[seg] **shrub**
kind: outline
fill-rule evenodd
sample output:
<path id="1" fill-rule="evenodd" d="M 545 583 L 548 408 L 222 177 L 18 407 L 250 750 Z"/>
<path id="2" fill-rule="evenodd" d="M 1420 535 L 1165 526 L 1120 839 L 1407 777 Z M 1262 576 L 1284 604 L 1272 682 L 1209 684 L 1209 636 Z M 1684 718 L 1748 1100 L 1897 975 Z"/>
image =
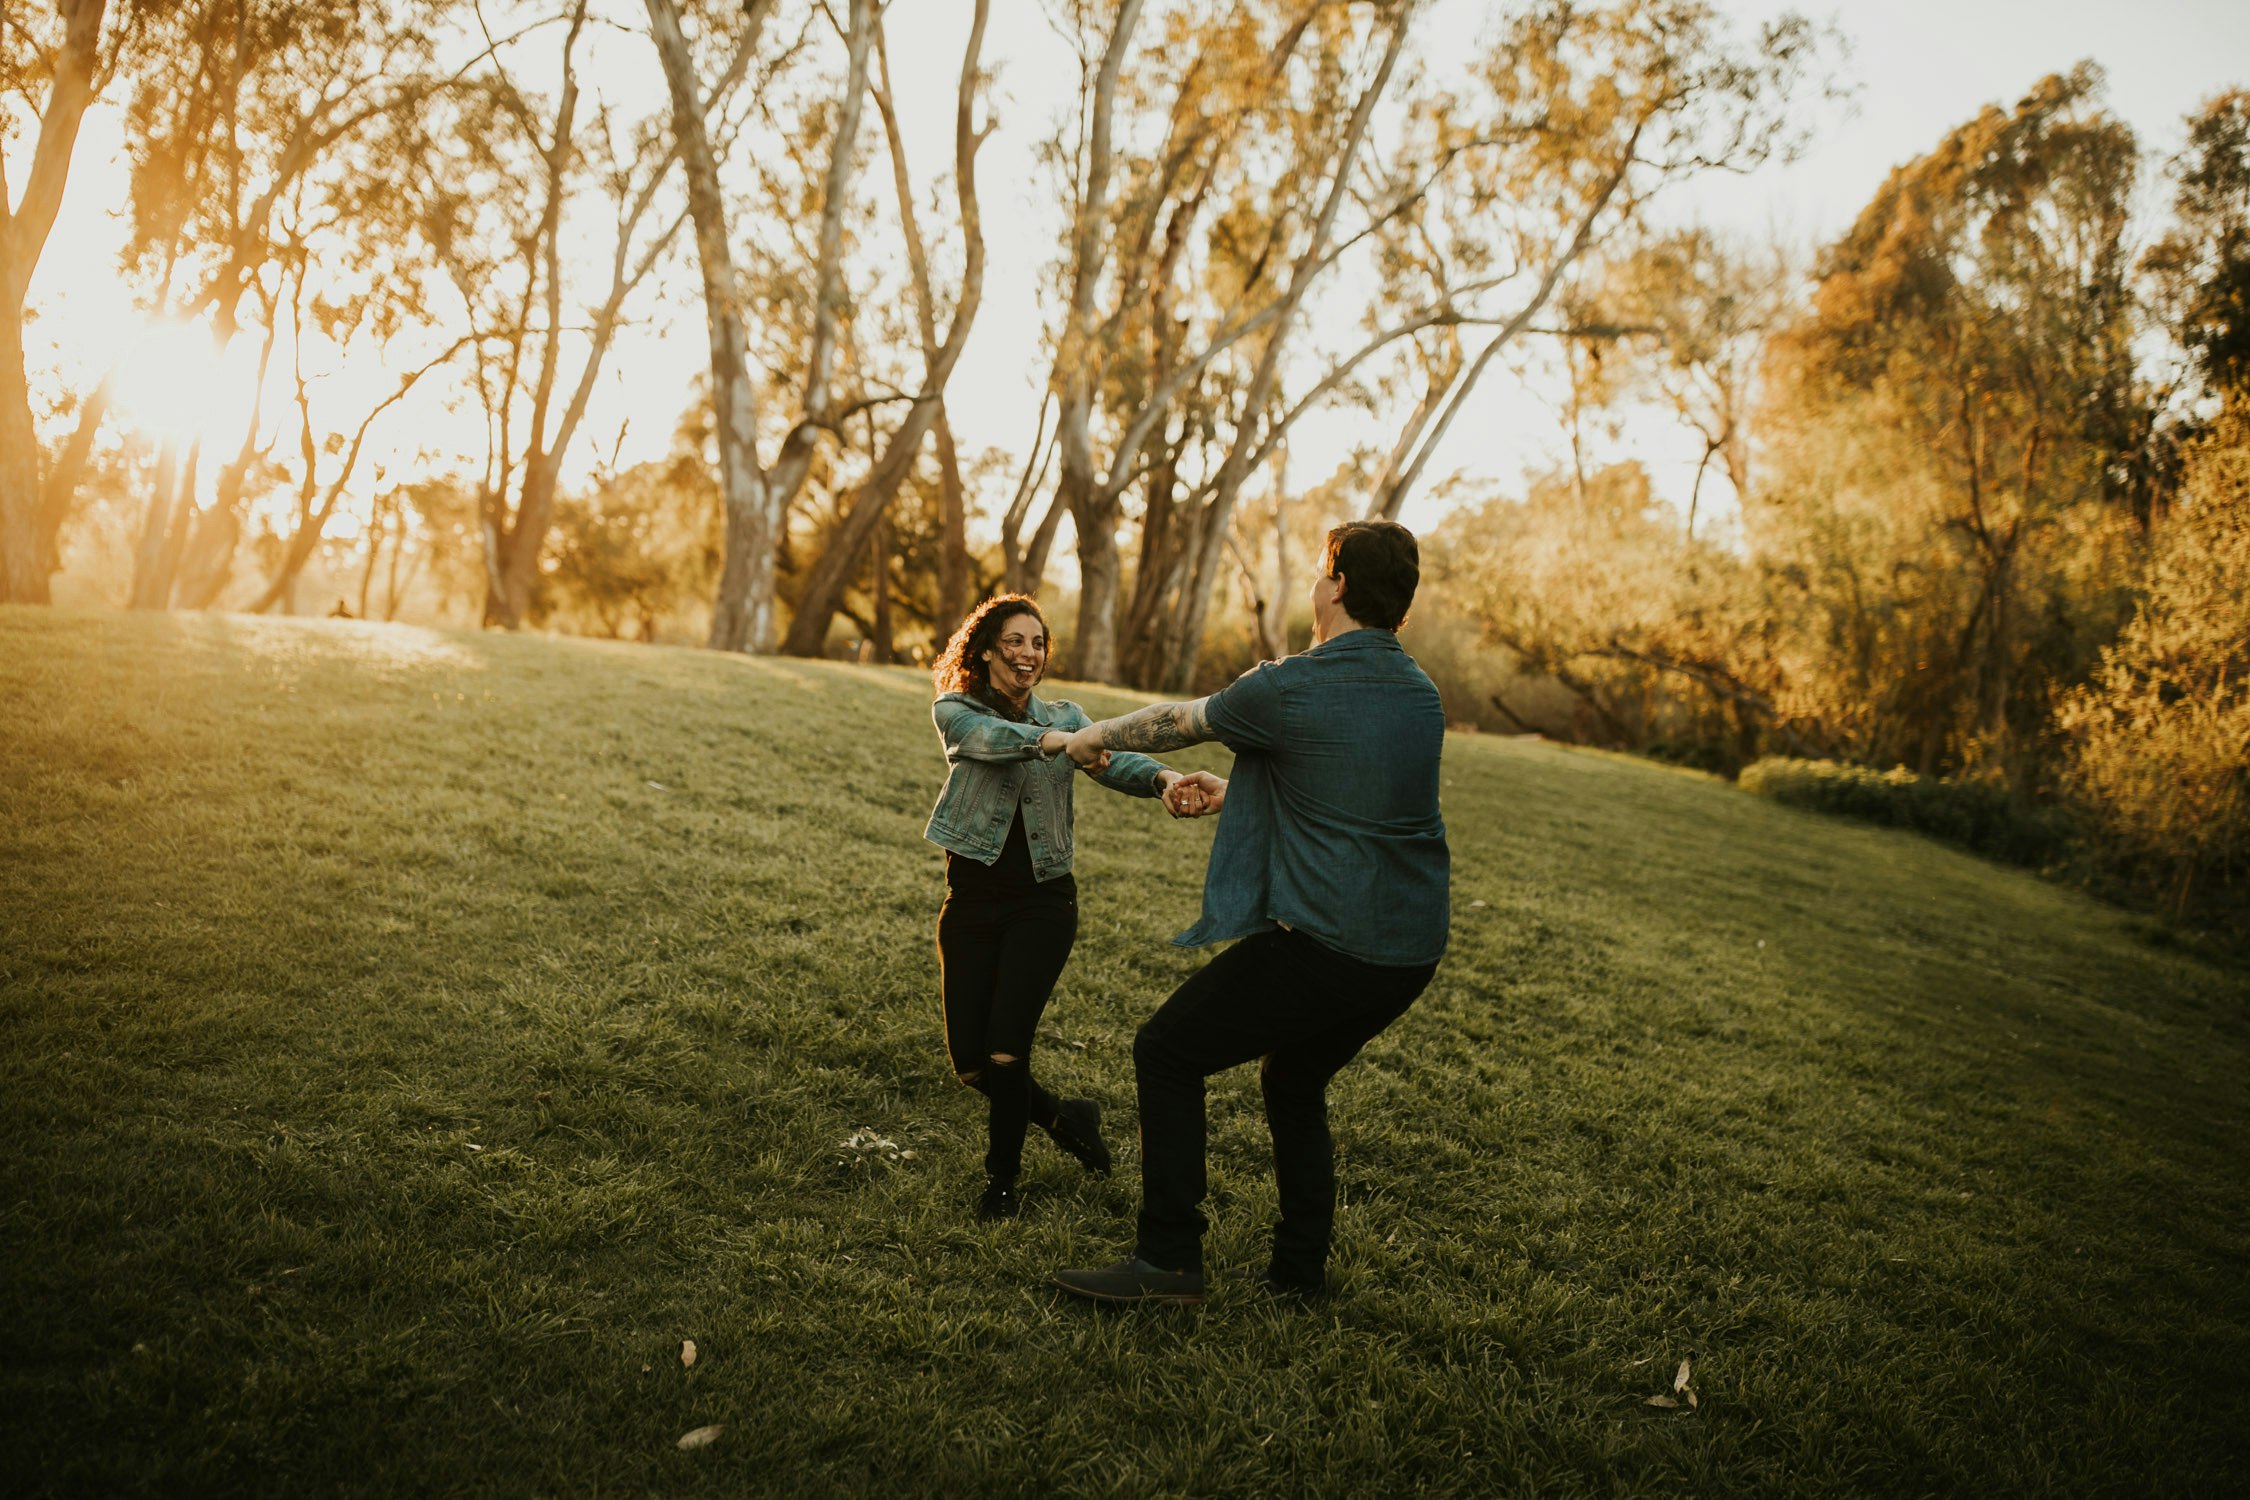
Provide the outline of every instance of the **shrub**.
<path id="1" fill-rule="evenodd" d="M 2065 696 L 2055 717 L 2066 743 L 2062 780 L 2065 793 L 2091 836 L 2089 852 L 2097 863 L 2183 915 L 2195 906 L 2242 907 L 2241 879 L 2250 873 L 2250 395 L 2235 398 L 2211 434 L 2190 451 L 2180 504 L 2159 529 L 2137 612 L 2087 683 Z"/>
<path id="2" fill-rule="evenodd" d="M 1744 769 L 1737 783 L 1746 790 L 1791 805 L 1915 831 L 2009 863 L 2037 866 L 2061 857 L 2071 832 L 2066 819 L 2054 810 L 2028 807 L 1996 783 L 1949 780 L 1920 776 L 1902 767 L 1887 771 L 1830 761 L 1767 757 Z"/>

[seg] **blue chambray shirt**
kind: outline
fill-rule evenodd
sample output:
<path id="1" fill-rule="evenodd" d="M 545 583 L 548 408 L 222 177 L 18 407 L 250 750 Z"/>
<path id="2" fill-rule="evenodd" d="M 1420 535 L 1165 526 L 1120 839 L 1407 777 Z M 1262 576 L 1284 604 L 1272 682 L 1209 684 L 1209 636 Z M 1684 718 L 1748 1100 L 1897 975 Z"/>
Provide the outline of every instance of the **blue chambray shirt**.
<path id="1" fill-rule="evenodd" d="M 945 849 L 989 866 L 997 861 L 1019 808 L 1025 821 L 1035 880 L 1045 882 L 1070 872 L 1074 854 L 1073 792 L 1080 773 L 1067 756 L 1040 759 L 1036 743 L 1047 730 L 1073 731 L 1091 721 L 1077 703 L 1029 697 L 1026 721 L 1008 720 L 972 696 L 946 692 L 932 704 L 932 716 L 950 769 L 923 836 Z M 1095 779 L 1112 790 L 1139 797 L 1154 797 L 1161 763 L 1138 753 L 1118 751 Z"/>
<path id="2" fill-rule="evenodd" d="M 1435 963 L 1445 950 L 1449 921 L 1449 851 L 1439 803 L 1439 770 L 1445 720 L 1438 692 L 1391 631 L 1365 628 L 1347 632 L 1282 661 L 1260 663 L 1207 701 L 1209 727 L 1237 755 L 1207 870 L 1201 919 L 1173 941 L 1183 947 L 1229 941 L 1285 924 L 1368 964 L 1406 967 Z"/>

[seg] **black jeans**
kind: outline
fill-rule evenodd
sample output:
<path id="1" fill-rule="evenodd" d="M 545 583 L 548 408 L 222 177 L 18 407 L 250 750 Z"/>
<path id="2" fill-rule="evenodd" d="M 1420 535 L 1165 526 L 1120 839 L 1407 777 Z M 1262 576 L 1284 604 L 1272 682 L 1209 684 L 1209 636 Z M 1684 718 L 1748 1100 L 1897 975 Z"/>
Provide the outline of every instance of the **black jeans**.
<path id="1" fill-rule="evenodd" d="M 1019 1172 L 1027 1124 L 1055 1125 L 1057 1100 L 1030 1077 L 1029 1063 L 1037 1026 L 1074 943 L 1077 920 L 1075 885 L 1066 877 L 1028 894 L 1001 896 L 950 892 L 937 921 L 942 1006 L 948 1055 L 957 1078 L 989 1099 L 986 1171 L 992 1179 L 1013 1184 Z M 995 1054 L 1014 1059 L 1008 1064 L 995 1064 Z"/>
<path id="2" fill-rule="evenodd" d="M 1354 960 L 1299 932 L 1275 930 L 1238 941 L 1184 983 L 1140 1029 L 1135 1042 L 1143 1179 L 1137 1241 L 1139 1257 L 1166 1269 L 1200 1272 L 1206 1173 L 1205 1078 L 1226 1068 L 1260 1057 L 1265 1110 L 1272 1138 L 1280 1213 L 1269 1270 L 1275 1281 L 1312 1288 L 1323 1281 L 1334 1216 L 1334 1156 L 1324 1093 L 1329 1079 L 1369 1041 L 1405 1012 L 1431 979 L 1436 966 L 1388 967 Z"/>

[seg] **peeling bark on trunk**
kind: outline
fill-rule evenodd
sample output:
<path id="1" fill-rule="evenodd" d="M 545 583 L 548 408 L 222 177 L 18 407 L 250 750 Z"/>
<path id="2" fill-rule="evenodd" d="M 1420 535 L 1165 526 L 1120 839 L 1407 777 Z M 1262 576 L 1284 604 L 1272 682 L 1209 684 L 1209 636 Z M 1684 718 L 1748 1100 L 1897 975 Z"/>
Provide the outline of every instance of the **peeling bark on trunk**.
<path id="1" fill-rule="evenodd" d="M 788 655 L 815 656 L 824 650 L 827 632 L 864 550 L 910 470 L 940 410 L 944 389 L 962 351 L 981 300 L 984 253 L 973 163 L 983 138 L 973 119 L 981 50 L 990 0 L 978 0 L 957 85 L 955 175 L 965 246 L 961 291 L 943 344 L 933 349 L 927 344 L 923 385 L 901 423 L 885 441 L 869 473 L 854 492 L 851 505 L 828 538 L 826 549 L 807 575 L 783 649 Z M 926 311 L 930 302 L 926 268 L 916 275 Z M 864 64 L 855 73 L 855 95 L 864 79 Z M 911 215 L 911 200 L 902 200 L 904 214 Z M 906 231 L 912 237 L 918 241 L 909 216 Z"/>
<path id="2" fill-rule="evenodd" d="M 711 649 L 764 652 L 773 646 L 775 607 L 775 550 L 780 519 L 756 446 L 758 389 L 747 360 L 748 335 L 742 313 L 738 274 L 731 255 L 724 197 L 705 121 L 705 106 L 674 0 L 646 0 L 656 46 L 667 82 L 674 129 L 680 148 L 704 294 L 724 527 L 723 560 L 708 640 Z M 751 5 L 743 48 L 753 49 L 771 5 Z"/>
<path id="3" fill-rule="evenodd" d="M 52 548 L 42 543 L 51 530 L 47 525 L 36 429 L 31 415 L 23 335 L 23 308 L 29 285 L 58 211 L 84 112 L 94 97 L 94 71 L 107 0 L 61 0 L 64 41 L 54 54 L 54 75 L 19 202 L 11 212 L 4 165 L 0 163 L 0 602 L 48 603 Z"/>

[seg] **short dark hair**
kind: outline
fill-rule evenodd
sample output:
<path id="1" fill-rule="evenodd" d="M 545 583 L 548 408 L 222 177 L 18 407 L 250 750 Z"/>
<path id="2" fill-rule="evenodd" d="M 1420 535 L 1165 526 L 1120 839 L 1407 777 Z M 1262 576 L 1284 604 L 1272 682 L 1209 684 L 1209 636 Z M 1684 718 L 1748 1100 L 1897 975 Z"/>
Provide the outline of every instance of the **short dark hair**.
<path id="1" fill-rule="evenodd" d="M 984 653 L 993 648 L 1004 625 L 1018 615 L 1028 615 L 1039 621 L 1040 633 L 1051 641 L 1051 632 L 1037 601 L 1023 594 L 1005 593 L 991 597 L 974 608 L 953 634 L 934 665 L 933 676 L 937 694 L 953 692 L 982 696 L 990 694 L 988 665 L 983 659 Z"/>
<path id="2" fill-rule="evenodd" d="M 1414 534 L 1400 523 L 1387 520 L 1345 522 L 1327 532 L 1322 567 L 1327 577 L 1345 576 L 1348 585 L 1342 608 L 1357 624 L 1396 631 L 1405 621 L 1419 581 L 1419 548 Z"/>

